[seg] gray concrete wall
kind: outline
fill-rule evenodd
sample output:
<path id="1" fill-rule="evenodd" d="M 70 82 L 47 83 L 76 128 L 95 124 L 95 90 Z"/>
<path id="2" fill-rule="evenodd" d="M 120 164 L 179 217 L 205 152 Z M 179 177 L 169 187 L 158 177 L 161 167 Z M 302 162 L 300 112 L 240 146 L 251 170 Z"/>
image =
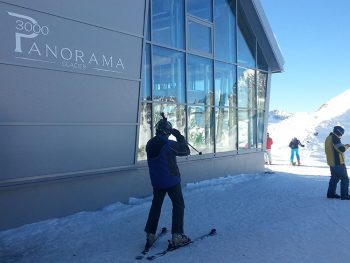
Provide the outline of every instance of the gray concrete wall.
<path id="1" fill-rule="evenodd" d="M 9 186 L 0 190 L 0 212 L 1 216 L 0 225 L 0 230 L 6 229 L 51 218 L 63 217 L 81 211 L 93 211 L 98 210 L 114 202 L 127 202 L 131 196 L 139 198 L 151 195 L 152 190 L 149 178 L 147 165 L 139 166 L 130 169 L 112 172 L 95 174 L 94 175 L 53 180 L 31 183 L 20 184 Z M 210 158 L 194 156 L 180 160 L 180 167 L 183 185 L 185 185 L 190 182 L 196 182 L 223 176 L 245 173 L 255 173 L 263 170 L 263 155 L 261 151 L 256 153 L 244 154 L 215 158 Z"/>
<path id="2" fill-rule="evenodd" d="M 0 51 L 0 77 L 1 81 L 0 112 L 0 163 L 1 170 L 0 183 L 40 177 L 49 177 L 87 171 L 135 165 L 135 142 L 138 126 L 138 109 L 142 54 L 144 17 L 146 1 L 76 1 L 33 1 L 0 1 L 0 31 L 3 39 Z"/>

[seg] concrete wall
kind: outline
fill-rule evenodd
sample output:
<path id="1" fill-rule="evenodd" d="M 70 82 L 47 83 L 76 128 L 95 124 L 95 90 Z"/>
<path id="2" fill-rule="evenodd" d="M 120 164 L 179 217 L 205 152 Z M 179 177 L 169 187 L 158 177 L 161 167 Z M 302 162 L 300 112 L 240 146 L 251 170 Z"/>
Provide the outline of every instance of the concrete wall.
<path id="1" fill-rule="evenodd" d="M 0 101 L 0 165 L 1 169 L 0 182 L 20 180 L 38 176 L 49 177 L 55 175 L 135 165 L 135 142 L 138 126 L 138 110 L 142 55 L 144 16 L 147 1 L 104 1 L 100 2 L 70 1 L 35 1 L 30 3 L 20 0 L 0 2 L 0 31 L 3 39 L 0 51 L 0 77 L 2 81 Z"/>
<path id="2" fill-rule="evenodd" d="M 0 190 L 0 212 L 1 216 L 0 225 L 0 230 L 17 227 L 24 224 L 31 223 L 41 220 L 66 216 L 81 211 L 91 211 L 98 210 L 112 203 L 120 201 L 127 202 L 130 197 L 143 197 L 151 195 L 152 191 L 147 166 L 143 165 L 129 169 L 112 172 L 94 174 L 87 176 L 69 178 L 30 183 L 8 185 L 7 187 Z M 190 182 L 196 182 L 217 177 L 245 173 L 251 173 L 258 172 L 263 170 L 263 152 L 255 152 L 257 153 L 244 154 L 215 158 L 211 158 L 194 156 L 180 160 L 180 169 L 182 176 L 182 181 L 183 185 Z"/>

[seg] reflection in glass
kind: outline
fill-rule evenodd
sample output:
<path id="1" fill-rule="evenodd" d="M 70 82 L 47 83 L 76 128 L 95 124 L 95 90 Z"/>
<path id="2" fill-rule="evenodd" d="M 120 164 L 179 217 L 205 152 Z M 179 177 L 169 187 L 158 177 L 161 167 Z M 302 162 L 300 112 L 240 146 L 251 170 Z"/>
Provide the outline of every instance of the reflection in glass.
<path id="1" fill-rule="evenodd" d="M 142 102 L 140 106 L 140 120 L 139 135 L 139 139 L 137 155 L 137 159 L 140 160 L 146 160 L 147 158 L 145 148 L 148 141 L 152 136 L 152 104 L 150 103 Z"/>
<path id="2" fill-rule="evenodd" d="M 145 47 L 145 54 L 143 70 L 143 74 L 141 84 L 141 100 L 151 100 L 151 51 L 150 44 L 146 44 Z"/>
<path id="3" fill-rule="evenodd" d="M 237 126 L 236 109 L 232 108 L 215 108 L 216 122 L 216 152 L 221 152 L 232 151 L 237 149 Z"/>
<path id="4" fill-rule="evenodd" d="M 187 12 L 192 15 L 207 21 L 212 21 L 212 0 L 187 0 Z"/>
<path id="5" fill-rule="evenodd" d="M 249 115 L 247 110 L 239 110 L 238 113 L 238 143 L 239 149 L 248 149 L 249 147 Z"/>
<path id="6" fill-rule="evenodd" d="M 263 111 L 258 111 L 257 122 L 257 148 L 262 149 L 264 140 L 263 134 L 264 132 L 264 116 L 265 112 Z"/>
<path id="7" fill-rule="evenodd" d="M 178 129 L 182 135 L 186 137 L 185 133 L 186 123 L 186 112 L 185 107 L 184 105 L 172 104 L 165 104 L 154 103 L 153 108 L 153 116 L 154 124 L 155 124 L 162 118 L 160 115 L 161 112 L 164 112 L 168 120 L 172 124 L 173 128 Z M 177 139 L 171 135 L 169 138 L 173 140 Z M 153 126 L 154 132 L 155 134 L 155 130 Z"/>
<path id="8" fill-rule="evenodd" d="M 146 32 L 146 38 L 149 42 L 151 39 L 151 1 L 149 1 L 148 6 L 148 15 L 147 19 Z"/>
<path id="9" fill-rule="evenodd" d="M 188 55 L 187 76 L 187 95 L 188 95 L 187 99 L 188 103 L 198 104 L 213 105 L 213 69 L 212 60 L 192 55 Z"/>
<path id="10" fill-rule="evenodd" d="M 257 108 L 260 109 L 265 109 L 266 94 L 267 86 L 267 76 L 269 76 L 265 73 L 264 73 L 257 71 Z"/>
<path id="11" fill-rule="evenodd" d="M 249 147 L 250 148 L 256 148 L 257 142 L 257 114 L 256 110 L 253 110 L 249 111 Z"/>
<path id="12" fill-rule="evenodd" d="M 177 102 L 182 103 L 185 99 L 185 82 L 184 59 L 184 53 L 164 48 L 153 46 L 153 79 L 154 77 L 153 86 L 153 100 L 156 100 L 165 102 Z"/>
<path id="13" fill-rule="evenodd" d="M 256 40 L 254 35 L 250 29 L 249 24 L 248 24 L 243 12 L 242 8 L 239 8 L 238 17 L 238 28 L 237 32 L 238 52 L 237 50 L 238 56 L 238 63 L 242 65 L 247 67 L 254 68 L 256 64 L 255 62 L 256 44 Z"/>
<path id="14" fill-rule="evenodd" d="M 261 49 L 259 45 L 257 45 L 257 68 L 263 70 L 268 71 L 268 66 L 265 58 L 263 54 L 262 53 Z"/>
<path id="15" fill-rule="evenodd" d="M 238 83 L 238 107 L 245 108 L 255 108 L 256 106 L 256 101 L 255 80 L 255 71 L 250 69 L 246 69 L 238 67 L 238 77 L 237 75 Z"/>
<path id="16" fill-rule="evenodd" d="M 152 0 L 152 41 L 155 42 L 172 47 L 182 49 L 184 48 L 184 23 L 185 19 L 184 12 L 184 0 Z"/>
<path id="17" fill-rule="evenodd" d="M 215 58 L 221 60 L 233 63 L 237 62 L 236 61 L 236 43 L 235 32 L 236 34 L 235 25 L 236 24 L 235 17 L 236 1 L 224 0 L 215 0 L 215 12 L 214 16 L 215 30 Z"/>
<path id="18" fill-rule="evenodd" d="M 188 41 L 189 49 L 194 50 L 195 50 L 207 53 L 212 53 L 212 31 L 210 27 L 197 23 L 193 21 L 189 20 L 188 23 L 188 28 L 189 32 Z"/>
<path id="19" fill-rule="evenodd" d="M 198 150 L 204 153 L 214 153 L 214 121 L 213 110 L 211 107 L 197 106 L 188 106 L 188 140 L 190 144 L 194 146 Z M 197 152 L 193 152 L 193 149 L 191 149 L 191 153 L 195 154 Z"/>
<path id="20" fill-rule="evenodd" d="M 215 84 L 214 82 L 215 90 L 215 106 L 223 106 L 236 107 L 236 67 L 230 64 L 223 63 L 219 62 L 215 62 Z"/>

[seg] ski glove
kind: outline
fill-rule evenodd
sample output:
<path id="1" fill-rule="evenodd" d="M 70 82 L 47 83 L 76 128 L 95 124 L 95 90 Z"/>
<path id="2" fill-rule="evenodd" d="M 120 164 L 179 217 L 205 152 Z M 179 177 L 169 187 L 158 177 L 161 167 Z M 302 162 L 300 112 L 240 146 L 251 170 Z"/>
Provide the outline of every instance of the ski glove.
<path id="1" fill-rule="evenodd" d="M 176 129 L 172 129 L 171 132 L 171 133 L 174 137 L 178 138 L 182 136 L 180 132 Z"/>

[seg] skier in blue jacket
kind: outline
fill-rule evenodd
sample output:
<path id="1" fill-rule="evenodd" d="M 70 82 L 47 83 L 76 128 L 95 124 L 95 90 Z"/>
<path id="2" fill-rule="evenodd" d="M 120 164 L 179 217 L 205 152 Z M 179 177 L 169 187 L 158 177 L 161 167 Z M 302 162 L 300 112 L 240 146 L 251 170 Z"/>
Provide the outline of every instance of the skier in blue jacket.
<path id="1" fill-rule="evenodd" d="M 290 163 L 293 165 L 295 165 L 294 159 L 294 155 L 296 155 L 297 160 L 299 167 L 300 165 L 300 159 L 299 150 L 299 146 L 304 147 L 304 145 L 295 137 L 294 137 L 289 144 L 289 146 L 291 149 Z"/>
<path id="2" fill-rule="evenodd" d="M 168 194 L 172 202 L 173 209 L 172 212 L 172 242 L 174 246 L 178 246 L 191 240 L 184 234 L 183 226 L 184 212 L 185 206 L 181 186 L 181 181 L 179 169 L 177 165 L 176 156 L 186 156 L 190 154 L 190 150 L 184 137 L 177 129 L 173 129 L 171 124 L 164 115 L 164 113 L 161 113 L 162 118 L 156 125 L 156 136 L 150 139 L 146 146 L 147 158 L 150 177 L 153 188 L 153 199 L 145 229 L 146 235 L 146 247 L 151 246 L 155 240 L 155 235 L 157 228 L 163 202 L 166 194 Z M 175 137 L 177 141 L 169 140 L 171 134 Z"/>

